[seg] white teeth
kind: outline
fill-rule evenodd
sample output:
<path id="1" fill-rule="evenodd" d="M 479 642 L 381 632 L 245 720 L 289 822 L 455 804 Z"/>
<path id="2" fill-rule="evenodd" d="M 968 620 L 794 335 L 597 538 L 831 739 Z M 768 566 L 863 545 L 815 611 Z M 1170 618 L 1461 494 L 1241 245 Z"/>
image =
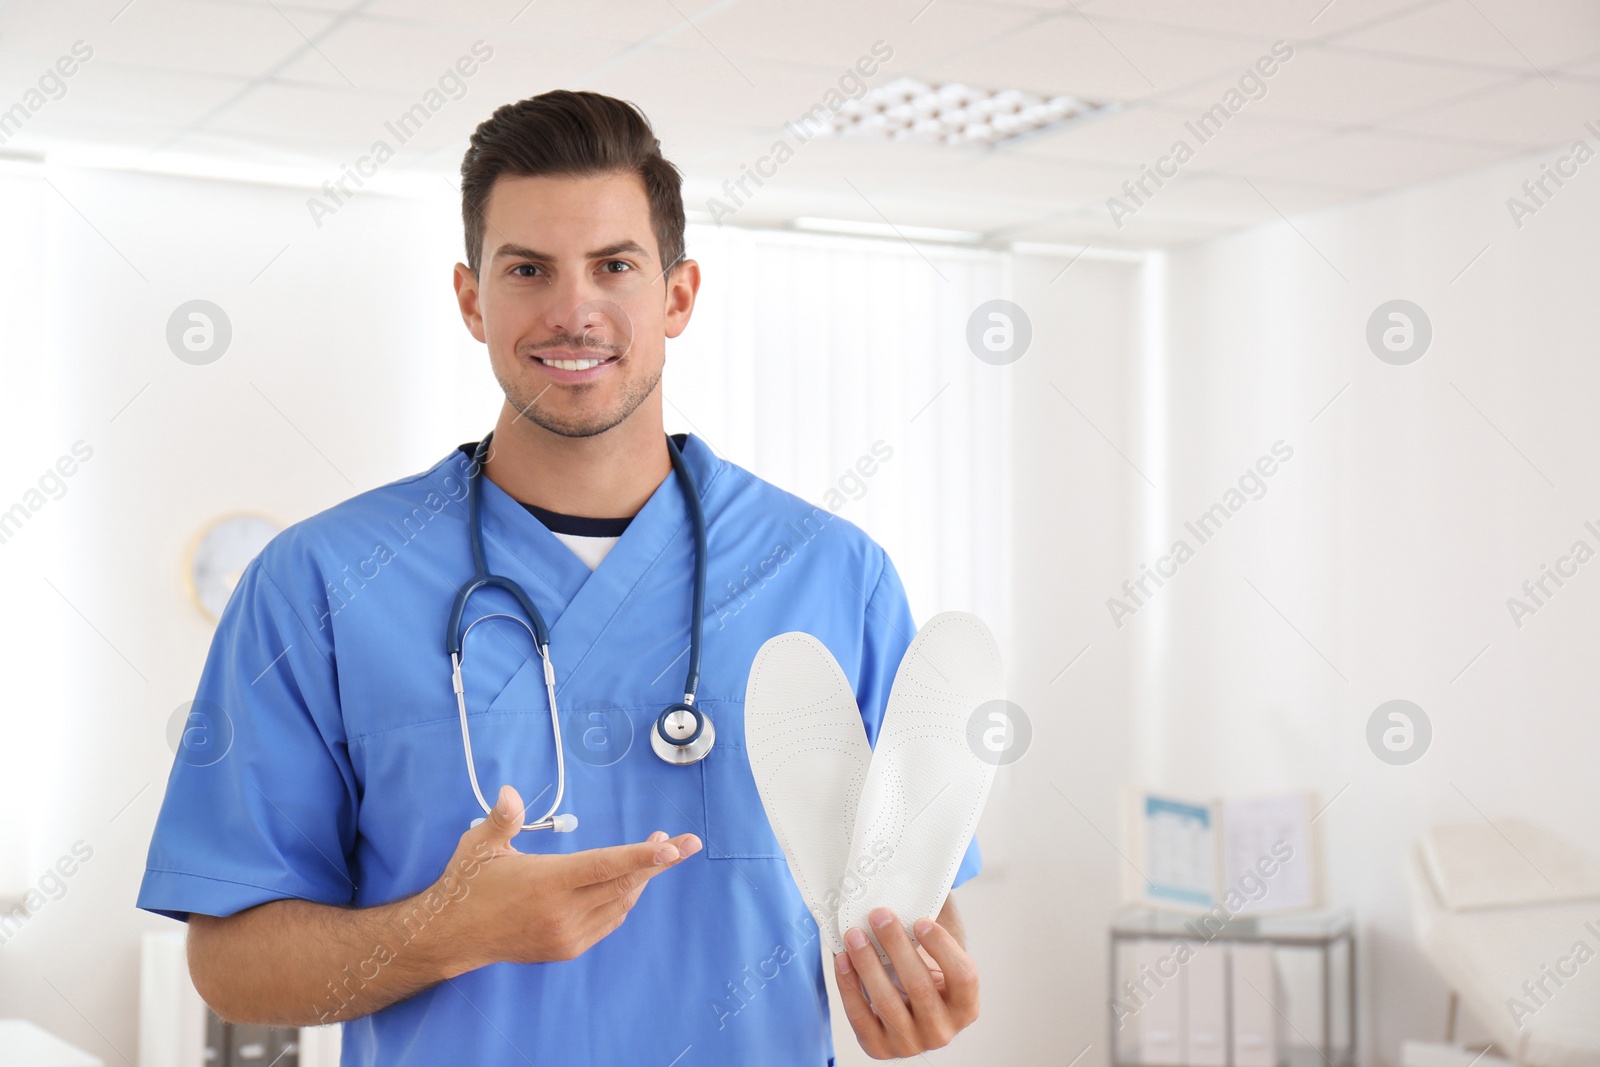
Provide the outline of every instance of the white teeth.
<path id="1" fill-rule="evenodd" d="M 598 359 L 570 360 L 561 360 L 541 359 L 548 366 L 566 370 L 585 370 L 597 366 L 607 361 Z"/>

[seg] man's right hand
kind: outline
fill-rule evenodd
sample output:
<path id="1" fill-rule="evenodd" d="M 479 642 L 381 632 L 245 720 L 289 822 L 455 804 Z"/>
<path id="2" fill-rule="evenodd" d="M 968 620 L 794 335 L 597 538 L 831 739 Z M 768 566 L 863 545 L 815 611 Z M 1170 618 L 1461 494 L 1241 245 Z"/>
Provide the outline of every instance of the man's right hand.
<path id="1" fill-rule="evenodd" d="M 701 849 L 701 841 L 691 833 L 672 838 L 658 830 L 643 842 L 562 854 L 524 854 L 511 847 L 510 840 L 520 832 L 525 808 L 515 789 L 506 784 L 488 818 L 465 832 L 435 889 L 450 901 L 439 917 L 459 947 L 461 972 L 497 962 L 529 963 L 572 960 L 619 927 L 650 881 Z"/>
<path id="2" fill-rule="evenodd" d="M 446 870 L 428 891 L 390 903 L 361 908 L 288 898 L 269 901 L 224 917 L 191 914 L 188 935 L 189 971 L 206 1002 L 228 1022 L 289 1026 L 311 1026 L 354 1019 L 376 1012 L 450 978 L 495 962 L 541 962 L 573 959 L 619 927 L 649 881 L 700 849 L 701 841 L 689 833 L 673 839 L 659 831 L 644 842 L 566 854 L 522 854 L 509 845 L 524 820 L 522 801 L 510 786 L 502 788 L 491 816 L 462 835 Z"/>

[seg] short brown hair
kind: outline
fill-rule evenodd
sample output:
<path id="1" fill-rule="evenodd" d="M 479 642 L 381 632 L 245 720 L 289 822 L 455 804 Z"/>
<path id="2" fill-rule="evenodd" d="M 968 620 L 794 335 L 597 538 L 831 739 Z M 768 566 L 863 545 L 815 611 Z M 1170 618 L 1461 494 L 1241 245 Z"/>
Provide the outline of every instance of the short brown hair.
<path id="1" fill-rule="evenodd" d="M 621 171 L 637 174 L 644 184 L 664 275 L 684 258 L 685 250 L 685 219 L 679 170 L 663 157 L 649 121 L 635 104 L 593 92 L 556 90 L 500 107 L 474 131 L 460 169 L 467 262 L 475 274 L 479 273 L 485 225 L 484 212 L 495 180 L 503 175 L 535 177 L 549 175 L 587 176 Z"/>

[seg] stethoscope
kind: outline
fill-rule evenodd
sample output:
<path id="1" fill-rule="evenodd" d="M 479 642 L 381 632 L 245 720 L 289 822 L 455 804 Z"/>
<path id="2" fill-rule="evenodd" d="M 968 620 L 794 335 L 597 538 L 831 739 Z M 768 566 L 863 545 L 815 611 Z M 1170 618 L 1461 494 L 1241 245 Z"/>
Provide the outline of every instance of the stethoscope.
<path id="1" fill-rule="evenodd" d="M 473 792 L 486 817 L 492 809 L 481 790 L 475 770 L 461 670 L 466 636 L 474 626 L 488 618 L 510 618 L 528 630 L 541 656 L 555 748 L 557 774 L 554 801 L 540 819 L 522 826 L 523 830 L 549 829 L 565 833 L 577 829 L 577 818 L 569 813 L 555 814 L 562 801 L 565 786 L 563 748 L 548 627 L 530 597 L 515 580 L 488 572 L 482 534 L 482 482 L 493 433 L 481 440 L 475 451 L 469 485 L 469 527 L 475 574 L 456 594 L 450 617 L 447 643 L 452 665 L 452 682 L 458 707 L 466 764 Z M 710 716 L 694 706 L 698 684 L 706 581 L 707 539 L 704 516 L 694 480 L 675 442 L 668 435 L 666 447 L 694 527 L 695 551 L 689 661 L 682 702 L 666 707 L 657 718 L 651 732 L 651 747 L 663 761 L 676 765 L 690 765 L 703 759 L 712 749 L 716 735 Z M 463 615 L 472 594 L 489 586 L 503 589 L 515 598 L 530 622 L 505 613 L 484 614 L 462 629 Z"/>

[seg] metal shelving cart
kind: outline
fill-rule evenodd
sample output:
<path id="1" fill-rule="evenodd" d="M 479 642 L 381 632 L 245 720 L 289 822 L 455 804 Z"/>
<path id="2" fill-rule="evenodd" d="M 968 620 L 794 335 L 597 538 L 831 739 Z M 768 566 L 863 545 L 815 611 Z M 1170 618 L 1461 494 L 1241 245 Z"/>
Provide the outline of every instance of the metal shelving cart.
<path id="1" fill-rule="evenodd" d="M 1208 917 L 1134 906 L 1120 913 L 1110 927 L 1109 971 L 1111 996 L 1115 1002 L 1128 974 L 1139 975 L 1139 964 L 1127 968 L 1128 958 L 1137 956 L 1140 943 L 1187 944 L 1192 950 L 1217 945 L 1270 945 L 1275 965 L 1284 976 L 1288 1010 L 1271 1005 L 1283 1022 L 1284 1044 L 1275 1057 L 1281 1067 L 1353 1067 L 1356 1044 L 1356 952 L 1353 915 L 1342 910 L 1237 918 L 1224 922 Z M 1180 1067 L 1147 1057 L 1134 1046 L 1138 1029 L 1127 1027 L 1113 1004 L 1109 1026 L 1112 1067 Z M 1227 1031 L 1218 1053 L 1208 1058 L 1188 1057 L 1188 1063 L 1204 1062 L 1223 1067 L 1242 1067 L 1237 1061 L 1233 1030 L 1234 1008 L 1230 970 L 1221 988 Z M 1291 986 L 1317 985 L 1313 995 L 1287 989 Z M 1222 967 L 1232 967 L 1232 952 L 1223 954 Z"/>

